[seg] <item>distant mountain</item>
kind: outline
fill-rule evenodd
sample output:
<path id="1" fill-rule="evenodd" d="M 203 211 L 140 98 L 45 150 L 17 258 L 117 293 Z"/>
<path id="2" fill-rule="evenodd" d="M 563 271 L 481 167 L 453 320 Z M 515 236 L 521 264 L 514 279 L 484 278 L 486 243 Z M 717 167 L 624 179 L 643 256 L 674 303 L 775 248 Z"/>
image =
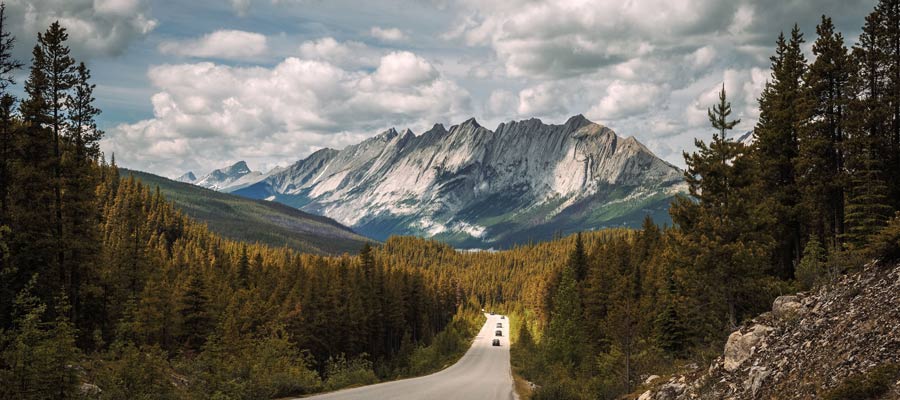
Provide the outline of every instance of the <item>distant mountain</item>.
<path id="1" fill-rule="evenodd" d="M 190 184 L 175 181 L 148 173 L 121 169 L 122 176 L 131 175 L 152 187 L 158 186 L 168 201 L 173 201 L 175 205 L 189 216 L 207 224 L 211 230 L 227 238 L 249 242 L 260 242 L 278 247 L 287 246 L 301 251 L 322 254 L 338 254 L 346 252 L 355 253 L 369 240 L 330 218 L 310 214 L 278 203 L 255 200 L 203 188 Z"/>
<path id="2" fill-rule="evenodd" d="M 685 190 L 680 169 L 657 157 L 634 138 L 622 138 L 610 129 L 578 115 L 559 125 L 549 125 L 535 119 L 500 124 L 494 131 L 486 129 L 472 119 L 446 129 L 441 124 L 418 136 L 408 130 L 402 132 L 392 129 L 343 150 L 323 149 L 281 171 L 232 193 L 252 198 L 274 200 L 312 213 L 329 216 L 365 235 L 381 240 L 390 235 L 405 234 L 439 239 L 460 247 L 502 247 L 534 240 L 545 240 L 555 235 L 610 226 L 638 226 L 646 214 L 661 222 L 669 222 L 667 211 L 672 196 Z"/>
<path id="3" fill-rule="evenodd" d="M 175 179 L 175 181 L 185 183 L 194 183 L 197 179 L 193 172 L 190 171 L 186 173 Z"/>
<path id="4" fill-rule="evenodd" d="M 254 171 L 249 168 L 245 161 L 239 161 L 230 166 L 214 170 L 198 179 L 192 172 L 188 172 L 175 180 L 179 182 L 189 183 L 212 190 L 224 192 L 229 192 L 254 184 L 265 178 L 268 175 L 258 171 Z M 269 172 L 277 172 L 277 169 Z"/>

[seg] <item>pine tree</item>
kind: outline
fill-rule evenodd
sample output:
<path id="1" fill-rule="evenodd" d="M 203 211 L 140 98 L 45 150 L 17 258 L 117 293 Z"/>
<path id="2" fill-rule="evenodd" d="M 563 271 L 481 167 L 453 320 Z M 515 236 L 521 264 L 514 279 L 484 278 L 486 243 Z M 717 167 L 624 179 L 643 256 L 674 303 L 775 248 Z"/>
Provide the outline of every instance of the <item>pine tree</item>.
<path id="1" fill-rule="evenodd" d="M 15 42 L 15 38 L 10 32 L 6 22 L 5 3 L 0 3 L 0 95 L 6 95 L 9 85 L 15 84 L 14 73 L 22 67 L 21 63 L 14 59 L 12 52 Z"/>
<path id="2" fill-rule="evenodd" d="M 583 241 L 580 233 L 577 233 L 575 241 L 575 246 L 569 256 L 568 263 L 569 267 L 572 268 L 575 273 L 575 279 L 579 282 L 583 281 L 586 277 L 587 273 L 587 256 L 585 250 Z"/>
<path id="3" fill-rule="evenodd" d="M 795 24 L 788 41 L 782 33 L 778 38 L 776 52 L 772 58 L 772 74 L 759 99 L 760 115 L 754 132 L 756 139 L 753 145 L 753 157 L 756 165 L 758 192 L 772 217 L 774 224 L 771 228 L 778 243 L 773 259 L 778 267 L 776 273 L 783 278 L 790 278 L 793 274 L 793 265 L 799 257 L 801 231 L 797 213 L 799 194 L 797 188 L 794 164 L 798 153 L 798 134 L 803 114 L 801 110 L 802 88 L 802 78 L 806 68 L 806 61 L 802 51 L 803 36 Z"/>
<path id="4" fill-rule="evenodd" d="M 887 118 L 884 122 L 886 131 L 884 135 L 887 146 L 882 150 L 887 153 L 883 161 L 885 170 L 884 180 L 888 184 L 889 194 L 889 202 L 894 210 L 900 209 L 900 0 L 880 0 L 873 13 L 876 17 L 868 23 L 877 21 L 878 26 L 875 30 L 877 38 L 875 42 L 880 49 L 877 53 L 880 57 L 883 89 L 878 93 L 879 101 L 884 108 Z M 864 28 L 864 35 L 868 34 Z"/>
<path id="5" fill-rule="evenodd" d="M 238 288 L 247 288 L 249 284 L 249 271 L 250 265 L 246 247 L 241 246 L 241 250 L 240 257 L 238 261 L 237 274 L 237 280 Z"/>
<path id="6" fill-rule="evenodd" d="M 12 51 L 16 40 L 10 33 L 6 24 L 5 3 L 0 3 L 0 225 L 8 224 L 8 203 L 9 187 L 11 176 L 12 159 L 14 154 L 13 115 L 15 104 L 15 98 L 7 90 L 10 84 L 15 84 L 14 74 L 23 65 L 13 58 Z"/>
<path id="7" fill-rule="evenodd" d="M 208 314 L 208 305 L 209 299 L 205 292 L 206 288 L 202 278 L 196 274 L 192 274 L 189 279 L 187 286 L 181 297 L 178 310 L 181 317 L 181 339 L 186 349 L 195 351 L 199 350 L 206 340 L 209 330 L 211 321 Z"/>
<path id="8" fill-rule="evenodd" d="M 65 44 L 68 38 L 66 31 L 56 20 L 45 32 L 38 34 L 36 49 L 42 56 L 33 60 L 33 68 L 41 69 L 46 80 L 43 97 L 47 105 L 45 121 L 52 134 L 51 147 L 54 153 L 51 160 L 54 198 L 53 206 L 54 214 L 53 223 L 55 228 L 54 237 L 57 243 L 56 252 L 59 279 L 67 288 L 71 288 L 72 274 L 65 261 L 66 251 L 66 240 L 64 236 L 63 203 L 62 195 L 63 187 L 62 165 L 64 137 L 67 126 L 65 115 L 66 105 L 69 101 L 69 91 L 74 85 L 76 78 L 73 59 L 69 56 L 70 50 Z"/>
<path id="9" fill-rule="evenodd" d="M 803 257 L 797 268 L 797 280 L 803 290 L 809 290 L 826 278 L 826 264 L 827 260 L 825 251 L 818 239 L 815 236 L 811 236 L 806 244 Z"/>
<path id="10" fill-rule="evenodd" d="M 671 355 L 681 356 L 687 347 L 687 339 L 684 325 L 678 310 L 677 304 L 679 293 L 678 287 L 674 276 L 674 272 L 670 269 L 666 277 L 666 283 L 662 297 L 663 307 L 655 319 L 656 335 L 659 346 Z"/>
<path id="11" fill-rule="evenodd" d="M 46 304 L 51 302 L 55 294 L 62 285 L 59 281 L 57 251 L 59 247 L 55 235 L 54 192 L 53 133 L 47 128 L 49 107 L 46 96 L 49 81 L 42 67 L 45 63 L 44 52 L 36 45 L 33 52 L 33 62 L 24 88 L 26 96 L 20 104 L 22 126 L 17 132 L 13 143 L 15 155 L 11 170 L 10 181 L 13 190 L 9 190 L 9 223 L 12 233 L 10 240 L 10 265 L 15 271 L 15 277 L 10 281 L 12 291 L 17 294 L 34 274 L 38 274 L 39 279 L 33 292 Z"/>
<path id="12" fill-rule="evenodd" d="M 92 302 L 103 302 L 99 297 L 89 295 L 100 291 L 82 288 L 96 280 L 91 274 L 95 269 L 90 267 L 99 261 L 100 248 L 97 233 L 97 225 L 100 220 L 96 195 L 96 188 L 99 183 L 96 168 L 96 163 L 99 156 L 99 142 L 103 133 L 97 127 L 95 118 L 100 112 L 93 104 L 94 100 L 93 93 L 94 85 L 89 82 L 91 75 L 84 63 L 80 63 L 77 67 L 71 96 L 68 97 L 66 108 L 68 120 L 66 124 L 68 130 L 65 156 L 61 159 L 64 218 L 63 222 L 66 256 L 62 267 L 67 275 L 68 290 L 72 293 L 73 304 L 71 319 L 86 332 L 94 331 L 95 326 L 83 325 L 84 309 L 99 306 L 86 304 Z"/>
<path id="13" fill-rule="evenodd" d="M 548 359 L 561 363 L 571 368 L 579 366 L 582 358 L 581 350 L 584 343 L 584 338 L 581 321 L 583 313 L 574 269 L 569 266 L 563 269 L 559 286 L 554 296 L 554 308 L 551 312 L 551 318 L 546 334 Z"/>
<path id="14" fill-rule="evenodd" d="M 830 18 L 823 16 L 817 30 L 818 36 L 811 50 L 816 57 L 805 76 L 805 96 L 804 100 L 805 122 L 800 131 L 800 153 L 795 163 L 799 174 L 798 181 L 802 194 L 802 205 L 807 225 L 814 235 L 828 241 L 831 248 L 839 248 L 844 232 L 845 196 L 846 177 L 845 170 L 845 143 L 848 133 L 847 109 L 854 96 L 852 79 L 855 67 L 850 58 L 841 34 L 834 31 L 834 26 Z"/>
<path id="15" fill-rule="evenodd" d="M 729 327 L 734 327 L 742 316 L 754 311 L 761 305 L 755 301 L 756 284 L 766 263 L 765 258 L 771 242 L 764 225 L 772 223 L 754 201 L 751 171 L 745 145 L 726 139 L 727 131 L 734 128 L 738 121 L 728 121 L 731 109 L 723 86 L 717 105 L 709 111 L 710 122 L 717 131 L 709 145 L 700 140 L 695 140 L 698 152 L 684 155 L 687 166 L 685 177 L 690 194 L 695 200 L 679 196 L 670 209 L 673 221 L 681 232 L 675 243 L 677 250 L 697 277 L 691 297 L 711 307 L 705 314 L 721 313 Z"/>

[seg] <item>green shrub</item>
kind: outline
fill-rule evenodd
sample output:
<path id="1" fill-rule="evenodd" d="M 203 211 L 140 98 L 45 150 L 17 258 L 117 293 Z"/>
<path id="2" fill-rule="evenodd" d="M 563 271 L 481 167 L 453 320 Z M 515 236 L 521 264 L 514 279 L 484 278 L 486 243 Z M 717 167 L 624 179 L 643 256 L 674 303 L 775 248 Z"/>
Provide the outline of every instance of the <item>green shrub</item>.
<path id="1" fill-rule="evenodd" d="M 827 272 L 827 259 L 825 251 L 818 239 L 814 236 L 811 236 L 804 249 L 803 256 L 795 272 L 797 281 L 802 290 L 808 290 L 820 283 L 825 279 Z"/>
<path id="2" fill-rule="evenodd" d="M 185 374 L 195 398 L 247 399 L 273 398 L 312 393 L 320 390 L 322 386 L 320 378 L 309 366 L 308 358 L 291 344 L 282 327 L 269 327 L 267 332 L 255 338 L 249 336 L 227 339 L 217 336 L 211 336 L 199 357 L 192 360 L 184 360 L 179 369 Z"/>
<path id="3" fill-rule="evenodd" d="M 888 224 L 872 237 L 866 251 L 870 256 L 886 262 L 891 262 L 900 260 L 900 212 L 895 217 L 890 220 Z"/>
<path id="4" fill-rule="evenodd" d="M 839 386 L 826 393 L 822 398 L 826 400 L 873 400 L 878 398 L 888 392 L 893 384 L 900 376 L 900 365 L 896 364 L 884 364 L 874 368 L 863 374 L 852 377 L 846 380 Z"/>
<path id="5" fill-rule="evenodd" d="M 95 372 L 95 383 L 101 390 L 99 399 L 173 399 L 177 398 L 171 375 L 171 369 L 167 361 L 165 353 L 157 347 L 153 346 L 138 347 L 130 343 L 125 344 L 118 342 L 104 355 L 104 359 Z"/>
<path id="6" fill-rule="evenodd" d="M 377 383 L 378 379 L 374 371 L 372 362 L 364 358 L 366 355 L 364 354 L 358 358 L 349 360 L 342 354 L 336 357 L 329 358 L 327 362 L 326 373 L 327 378 L 324 386 L 326 391 L 331 391 L 354 386 L 362 386 Z"/>
<path id="7" fill-rule="evenodd" d="M 552 383 L 535 390 L 531 398 L 533 400 L 579 400 L 581 396 L 578 396 L 577 391 L 572 388 L 570 384 L 562 383 Z"/>

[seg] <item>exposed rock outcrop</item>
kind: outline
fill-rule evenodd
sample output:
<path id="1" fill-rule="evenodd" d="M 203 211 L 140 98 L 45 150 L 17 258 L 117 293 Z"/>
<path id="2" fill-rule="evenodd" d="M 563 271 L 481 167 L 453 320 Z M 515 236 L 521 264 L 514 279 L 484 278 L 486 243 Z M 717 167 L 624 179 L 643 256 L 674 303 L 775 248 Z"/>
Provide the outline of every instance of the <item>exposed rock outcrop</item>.
<path id="1" fill-rule="evenodd" d="M 641 395 L 642 400 L 701 399 L 816 399 L 845 382 L 850 377 L 861 376 L 879 366 L 900 363 L 900 265 L 889 267 L 873 264 L 865 266 L 863 271 L 844 276 L 838 281 L 815 292 L 779 297 L 774 301 L 772 312 L 762 314 L 730 336 L 723 355 L 716 360 L 705 373 L 674 377 Z M 885 398 L 900 398 L 900 381 L 896 381 Z"/>

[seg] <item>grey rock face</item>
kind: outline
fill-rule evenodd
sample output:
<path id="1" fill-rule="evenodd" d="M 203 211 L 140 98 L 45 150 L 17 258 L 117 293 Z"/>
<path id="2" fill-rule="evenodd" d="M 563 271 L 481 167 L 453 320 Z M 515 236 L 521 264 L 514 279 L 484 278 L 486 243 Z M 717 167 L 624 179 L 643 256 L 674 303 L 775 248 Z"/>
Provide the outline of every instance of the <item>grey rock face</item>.
<path id="1" fill-rule="evenodd" d="M 556 233 L 565 233 L 631 222 L 627 216 L 641 220 L 644 214 L 667 209 L 668 198 L 684 190 L 681 171 L 657 157 L 634 138 L 622 138 L 608 128 L 590 121 L 579 114 L 560 125 L 549 125 L 535 119 L 500 124 L 494 131 L 486 129 L 472 119 L 446 129 L 441 124 L 418 136 L 407 130 L 402 132 L 392 129 L 343 150 L 321 150 L 256 184 L 233 192 L 247 197 L 268 198 L 333 218 L 372 238 L 383 239 L 392 234 L 410 234 L 441 239 L 461 246 L 486 247 L 549 237 Z"/>
<path id="2" fill-rule="evenodd" d="M 797 296 L 789 295 L 791 296 L 779 296 L 773 301 L 772 313 L 779 317 L 789 317 L 800 316 L 806 312 L 806 308 L 799 300 Z"/>
<path id="3" fill-rule="evenodd" d="M 748 331 L 743 333 L 739 330 L 735 331 L 729 336 L 725 346 L 724 355 L 724 369 L 730 372 L 735 370 L 746 360 L 751 356 L 754 349 L 760 342 L 764 340 L 767 334 L 771 331 L 770 327 L 763 325 L 755 325 Z"/>

